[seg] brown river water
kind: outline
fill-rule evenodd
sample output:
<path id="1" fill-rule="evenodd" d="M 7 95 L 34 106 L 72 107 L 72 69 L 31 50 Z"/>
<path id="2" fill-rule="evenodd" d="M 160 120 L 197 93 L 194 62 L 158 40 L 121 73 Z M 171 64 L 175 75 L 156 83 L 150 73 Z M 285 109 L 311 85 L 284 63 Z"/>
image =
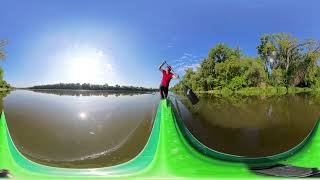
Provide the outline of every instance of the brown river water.
<path id="1" fill-rule="evenodd" d="M 266 97 L 219 97 L 207 95 L 200 97 L 200 102 L 194 106 L 185 98 L 176 98 L 181 100 L 174 103 L 181 115 L 184 122 L 191 133 L 202 143 L 212 149 L 222 152 L 240 156 L 255 157 L 270 156 L 284 152 L 294 147 L 304 140 L 312 130 L 320 116 L 320 98 L 316 96 L 308 94 L 298 94 L 294 95 L 290 95 Z"/>
<path id="2" fill-rule="evenodd" d="M 159 97 L 151 93 L 145 94 L 112 94 L 104 92 L 92 91 L 40 91 L 36 92 L 24 90 L 17 90 L 12 92 L 4 98 L 4 107 L 8 126 L 14 142 L 18 149 L 27 157 L 36 162 L 52 166 L 80 168 L 85 167 L 102 167 L 116 165 L 127 161 L 135 157 L 144 147 L 150 134 Z"/>

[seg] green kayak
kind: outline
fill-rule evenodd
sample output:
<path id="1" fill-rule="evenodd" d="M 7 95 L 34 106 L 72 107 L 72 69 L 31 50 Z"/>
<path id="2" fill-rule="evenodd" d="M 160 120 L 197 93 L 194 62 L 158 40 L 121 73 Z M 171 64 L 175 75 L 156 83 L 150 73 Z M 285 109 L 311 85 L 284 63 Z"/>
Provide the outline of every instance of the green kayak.
<path id="1" fill-rule="evenodd" d="M 258 175 L 248 168 L 248 163 L 239 161 L 239 162 L 222 160 L 227 156 L 215 158 L 202 152 L 191 143 L 190 138 L 185 133 L 183 129 L 183 125 L 177 114 L 175 109 L 170 100 L 162 100 L 159 104 L 152 131 L 148 141 L 143 150 L 133 159 L 125 163 L 111 167 L 87 169 L 74 169 L 50 167 L 33 162 L 29 160 L 20 153 L 15 146 L 12 140 L 6 123 L 5 114 L 2 112 L 0 123 L 0 172 L 8 172 L 8 176 L 17 179 L 64 179 L 67 177 L 73 179 L 95 179 L 99 178 L 106 179 L 116 178 L 123 179 L 144 179 L 148 178 L 157 179 L 173 179 L 226 178 L 251 178 L 264 177 Z M 320 167 L 320 156 L 319 152 L 320 144 L 320 134 L 315 128 L 314 132 L 294 151 L 295 154 L 287 154 L 279 159 L 274 159 L 277 163 L 314 168 L 315 167 Z"/>
<path id="2" fill-rule="evenodd" d="M 274 165 L 276 163 L 281 160 L 285 159 L 292 156 L 293 155 L 306 145 L 314 135 L 318 126 L 319 121 L 317 121 L 314 125 L 312 129 L 306 137 L 298 144 L 294 146 L 290 149 L 274 155 L 258 157 L 248 157 L 231 154 L 226 153 L 211 149 L 199 141 L 188 129 L 184 123 L 181 117 L 182 117 L 179 110 L 178 102 L 176 100 L 175 103 L 175 108 L 173 108 L 173 111 L 176 118 L 176 123 L 178 126 L 180 131 L 183 135 L 184 138 L 196 149 L 200 152 L 206 155 L 211 157 L 228 161 L 241 162 L 246 163 L 250 166 L 256 167 L 270 166 Z"/>

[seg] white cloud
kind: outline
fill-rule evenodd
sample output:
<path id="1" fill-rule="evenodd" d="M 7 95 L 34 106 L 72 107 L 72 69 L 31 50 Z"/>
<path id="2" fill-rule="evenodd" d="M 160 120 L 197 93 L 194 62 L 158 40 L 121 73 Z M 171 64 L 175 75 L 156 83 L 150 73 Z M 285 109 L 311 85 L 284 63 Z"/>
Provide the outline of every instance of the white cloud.
<path id="1" fill-rule="evenodd" d="M 174 47 L 173 44 L 174 43 L 168 43 L 167 46 L 167 48 L 171 48 Z"/>
<path id="2" fill-rule="evenodd" d="M 190 68 L 192 68 L 194 70 L 198 70 L 196 69 L 200 67 L 200 63 L 196 63 L 194 64 L 193 64 L 185 66 L 187 69 Z"/>
<path id="3" fill-rule="evenodd" d="M 185 56 L 189 56 L 189 57 L 193 55 L 189 53 L 184 53 Z"/>
<path id="4" fill-rule="evenodd" d="M 197 68 L 199 68 L 201 60 L 203 59 L 203 57 L 196 55 L 194 55 L 190 53 L 184 53 L 182 56 L 175 60 L 174 59 L 174 63 L 172 67 L 174 68 L 177 74 L 184 75 L 185 71 L 189 68 L 192 68 L 193 70 L 197 70 Z"/>
<path id="5" fill-rule="evenodd" d="M 181 66 L 176 69 L 177 73 L 182 74 L 184 74 L 186 70 L 190 68 L 194 70 L 194 71 L 198 69 L 197 68 L 201 67 L 200 66 L 200 63 L 197 63 L 193 64 Z"/>
<path id="6" fill-rule="evenodd" d="M 175 47 L 176 42 L 177 38 L 175 37 L 174 37 L 170 38 L 170 39 L 167 43 L 166 48 L 169 49 Z"/>
<path id="7" fill-rule="evenodd" d="M 182 60 L 188 58 L 186 55 L 183 55 L 180 59 Z"/>
<path id="8" fill-rule="evenodd" d="M 104 64 L 104 70 L 106 71 L 110 71 L 108 72 L 113 71 L 113 66 L 111 64 L 107 63 Z"/>

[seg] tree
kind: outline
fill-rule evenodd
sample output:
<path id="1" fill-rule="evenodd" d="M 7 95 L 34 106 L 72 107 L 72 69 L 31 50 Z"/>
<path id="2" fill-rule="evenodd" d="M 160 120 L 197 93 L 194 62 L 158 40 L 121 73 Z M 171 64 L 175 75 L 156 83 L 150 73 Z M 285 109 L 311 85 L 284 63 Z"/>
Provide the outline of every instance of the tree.
<path id="1" fill-rule="evenodd" d="M 192 86 L 192 82 L 191 81 L 193 75 L 194 77 L 195 73 L 192 68 L 188 68 L 186 71 L 184 76 L 182 80 L 185 85 L 186 83 L 186 85 L 191 87 Z"/>
<path id="2" fill-rule="evenodd" d="M 188 69 L 183 79 L 183 83 L 191 87 L 196 91 L 223 89 L 237 90 L 246 87 L 265 87 L 270 85 L 277 86 L 290 86 L 313 87 L 320 87 L 320 68 L 317 64 L 320 57 L 320 42 L 315 40 L 309 39 L 300 41 L 289 34 L 280 33 L 278 34 L 266 34 L 261 36 L 260 40 L 260 44 L 257 48 L 258 52 L 258 57 L 251 57 L 242 55 L 240 48 L 231 48 L 225 44 L 218 44 L 210 50 L 207 58 L 200 63 L 200 67 L 196 70 Z M 173 89 L 182 90 L 182 83 L 178 83 Z"/>
<path id="3" fill-rule="evenodd" d="M 204 79 L 203 84 L 203 88 L 204 90 L 208 90 L 212 88 L 210 87 L 213 87 L 213 81 L 215 73 L 214 70 L 215 66 L 215 62 L 214 61 L 207 58 L 202 61 L 200 65 L 200 69 L 199 72 L 201 79 Z"/>
<path id="4" fill-rule="evenodd" d="M 232 78 L 230 82 L 227 87 L 232 90 L 237 90 L 247 86 L 247 83 L 245 78 L 241 76 L 237 76 L 233 78 Z"/>
<path id="5" fill-rule="evenodd" d="M 297 38 L 293 38 L 291 34 L 280 33 L 276 34 L 266 34 L 261 36 L 260 40 L 260 44 L 257 48 L 259 56 L 263 59 L 266 64 L 268 61 L 268 56 L 269 58 L 274 51 L 275 55 L 272 69 L 277 68 L 281 68 L 284 72 L 286 83 L 295 86 L 300 85 L 302 82 L 309 83 L 313 80 L 309 78 L 313 76 L 313 74 L 317 59 L 319 59 L 320 55 L 320 49 L 319 42 L 314 40 L 307 40 L 300 42 Z"/>
<path id="6" fill-rule="evenodd" d="M 208 59 L 214 61 L 212 62 L 218 63 L 223 62 L 229 59 L 240 59 L 241 55 L 241 51 L 239 47 L 238 47 L 235 49 L 231 48 L 225 44 L 219 43 L 213 48 L 209 51 L 209 54 Z"/>
<path id="7" fill-rule="evenodd" d="M 285 83 L 285 78 L 284 71 L 280 68 L 274 68 L 272 72 L 272 75 L 270 80 L 272 85 L 277 86 L 283 86 L 287 85 Z"/>
<path id="8" fill-rule="evenodd" d="M 245 71 L 243 76 L 246 81 L 248 86 L 251 87 L 257 87 L 266 86 L 268 80 L 268 76 L 266 71 L 264 69 L 264 64 L 262 60 L 258 58 L 255 58 L 247 57 L 242 60 L 245 65 L 246 67 L 247 65 L 246 71 Z"/>
<path id="9" fill-rule="evenodd" d="M 242 83 L 242 87 L 248 86 L 252 87 L 261 86 L 266 83 L 267 79 L 267 75 L 265 71 L 264 70 L 263 62 L 261 60 L 253 58 L 247 57 L 241 60 L 237 59 L 236 59 L 217 64 L 215 68 L 216 76 L 217 81 L 218 80 L 219 84 L 215 84 L 222 87 L 228 86 L 230 83 L 239 82 L 245 81 L 247 83 Z M 235 77 L 239 77 L 235 79 L 234 80 Z"/>
<path id="10" fill-rule="evenodd" d="M 5 81 L 3 79 L 3 73 L 4 73 L 2 68 L 0 66 L 0 88 L 9 89 L 11 88 L 10 84 L 9 84 Z M 0 60 L 4 60 L 6 56 L 5 52 L 4 52 L 3 48 L 7 43 L 8 42 L 4 40 L 0 40 Z"/>
<path id="11" fill-rule="evenodd" d="M 4 40 L 0 40 L 0 60 L 1 60 L 5 59 L 6 55 L 3 49 L 3 48 L 7 43 L 8 42 Z"/>
<path id="12" fill-rule="evenodd" d="M 6 41 L 2 40 L 0 40 L 0 60 L 6 59 L 5 58 L 6 56 L 4 51 L 3 48 L 3 47 L 6 43 Z M 4 79 L 3 78 L 3 70 L 0 66 L 0 80 Z"/>
<path id="13" fill-rule="evenodd" d="M 214 75 L 215 62 L 208 58 L 209 59 L 205 59 L 200 63 L 201 75 L 202 77 L 206 77 L 212 75 Z"/>

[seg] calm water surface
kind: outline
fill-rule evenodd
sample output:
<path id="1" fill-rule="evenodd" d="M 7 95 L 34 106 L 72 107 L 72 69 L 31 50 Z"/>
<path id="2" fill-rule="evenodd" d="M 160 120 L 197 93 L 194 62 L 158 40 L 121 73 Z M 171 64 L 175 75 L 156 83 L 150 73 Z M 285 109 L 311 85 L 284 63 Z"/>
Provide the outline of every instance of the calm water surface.
<path id="1" fill-rule="evenodd" d="M 65 167 L 102 167 L 116 165 L 127 161 L 135 157 L 144 147 L 149 137 L 153 123 L 155 112 L 159 99 L 157 95 L 151 94 L 112 94 L 104 92 L 84 91 L 63 91 L 65 90 L 41 91 L 36 92 L 25 90 L 17 90 L 12 92 L 4 98 L 4 108 L 9 129 L 15 144 L 20 151 L 26 156 L 34 161 L 52 166 Z"/>
<path id="2" fill-rule="evenodd" d="M 178 108 L 185 123 L 194 136 L 204 144 L 211 148 L 222 152 L 251 157 L 258 157 L 272 155 L 280 153 L 290 149 L 300 143 L 309 133 L 315 124 L 317 119 L 320 115 L 320 98 L 315 96 L 306 94 L 293 95 L 266 97 L 216 97 L 208 95 L 201 97 L 199 105 L 193 106 L 184 98 L 177 98 L 181 99 L 175 103 Z"/>

